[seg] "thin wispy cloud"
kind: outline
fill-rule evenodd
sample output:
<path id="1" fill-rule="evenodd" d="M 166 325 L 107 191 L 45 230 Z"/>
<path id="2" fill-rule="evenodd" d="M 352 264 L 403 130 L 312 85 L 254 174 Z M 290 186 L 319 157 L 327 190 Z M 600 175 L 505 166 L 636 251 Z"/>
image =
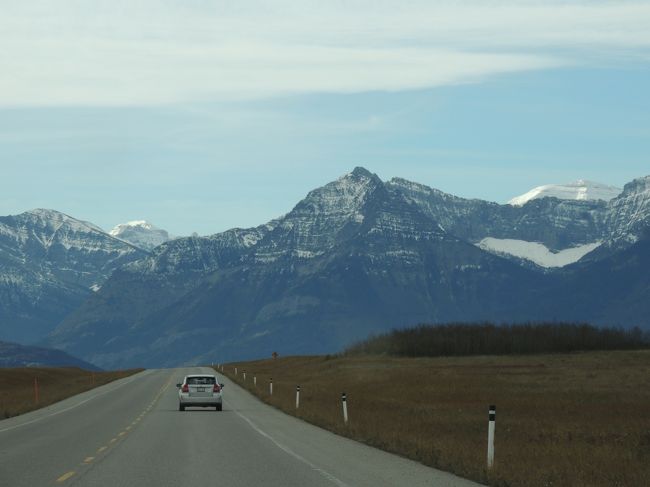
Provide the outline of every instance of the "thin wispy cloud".
<path id="1" fill-rule="evenodd" d="M 501 73 L 545 69 L 579 63 L 581 58 L 599 59 L 612 50 L 643 54 L 650 46 L 650 5 L 637 2 L 420 2 L 326 2 L 200 1 L 176 2 L 161 0 L 130 2 L 116 0 L 73 2 L 5 2 L 0 19 L 0 37 L 3 47 L 0 53 L 0 106 L 105 105 L 148 105 L 191 101 L 245 99 L 304 93 L 353 93 L 369 91 L 395 91 L 476 82 Z"/>

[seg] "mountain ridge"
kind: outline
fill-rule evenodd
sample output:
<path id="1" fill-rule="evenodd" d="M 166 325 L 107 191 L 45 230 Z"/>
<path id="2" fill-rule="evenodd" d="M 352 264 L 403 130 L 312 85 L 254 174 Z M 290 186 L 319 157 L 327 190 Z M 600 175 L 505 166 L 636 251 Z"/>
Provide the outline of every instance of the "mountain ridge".
<path id="1" fill-rule="evenodd" d="M 207 237 L 188 237 L 162 244 L 150 255 L 117 271 L 104 288 L 66 319 L 50 337 L 50 342 L 69 350 L 94 350 L 86 356 L 99 364 L 111 366 L 124 360 L 145 360 L 152 364 L 169 364 L 170 353 L 178 363 L 192 363 L 218 354 L 220 359 L 263 356 L 271 349 L 293 353 L 331 352 L 351 341 L 375 332 L 425 321 L 554 319 L 553 310 L 534 303 L 538 297 L 547 304 L 556 299 L 553 291 L 583 271 L 574 264 L 555 270 L 539 269 L 533 264 L 523 266 L 520 258 L 495 255 L 477 247 L 477 242 L 488 236 L 546 242 L 557 251 L 606 239 L 612 226 L 621 224 L 630 203 L 645 209 L 645 200 L 634 195 L 646 187 L 641 182 L 629 187 L 625 197 L 617 201 L 563 200 L 552 197 L 533 200 L 520 207 L 461 198 L 395 177 L 386 183 L 364 168 L 357 169 L 307 194 L 289 213 L 252 229 L 234 229 Z M 613 208 L 618 208 L 619 217 L 604 217 Z M 137 300 L 146 300 L 148 309 L 138 306 Z M 613 256 L 627 247 L 612 248 Z M 598 316 L 591 314 L 595 323 L 602 323 Z M 607 261 L 609 252 L 600 257 Z"/>
<path id="2" fill-rule="evenodd" d="M 360 167 L 308 193 L 288 213 L 254 228 L 236 228 L 205 237 L 192 236 L 166 241 L 147 252 L 104 233 L 97 227 L 71 222 L 103 241 L 97 248 L 121 246 L 122 261 L 107 259 L 94 292 L 88 290 L 89 276 L 71 282 L 23 265 L 25 256 L 4 241 L 0 217 L 0 260 L 19 256 L 10 272 L 0 273 L 0 299 L 11 287 L 1 285 L 11 275 L 30 280 L 30 271 L 45 284 L 49 276 L 53 288 L 44 289 L 45 303 L 68 302 L 66 310 L 58 309 L 56 328 L 51 320 L 37 331 L 52 330 L 44 342 L 106 367 L 192 364 L 219 355 L 220 359 L 265 356 L 271 348 L 284 353 L 329 353 L 372 333 L 423 322 L 490 320 L 497 321 L 545 320 L 575 316 L 576 309 L 596 324 L 640 324 L 649 327 L 644 283 L 648 280 L 627 262 L 646 262 L 645 243 L 650 237 L 650 176 L 634 179 L 612 201 L 537 198 L 518 206 L 462 198 L 398 177 L 385 182 L 366 169 Z M 74 231 L 55 231 L 56 223 L 35 242 L 40 250 L 49 241 L 61 252 L 57 239 L 66 236 L 73 242 Z M 630 294 L 608 290 L 608 273 L 614 276 L 610 283 Z M 76 291 L 75 301 L 68 299 L 64 284 Z M 543 248 L 546 260 L 536 260 Z M 618 295 L 617 300 L 608 299 L 608 292 Z"/>

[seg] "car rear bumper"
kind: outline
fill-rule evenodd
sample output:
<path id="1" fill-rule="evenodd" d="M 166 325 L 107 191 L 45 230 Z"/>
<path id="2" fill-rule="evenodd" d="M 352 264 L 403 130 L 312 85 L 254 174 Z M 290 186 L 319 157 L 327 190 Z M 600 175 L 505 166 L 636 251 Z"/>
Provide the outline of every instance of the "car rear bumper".
<path id="1" fill-rule="evenodd" d="M 210 397 L 200 397 L 180 396 L 179 401 L 181 405 L 190 407 L 195 406 L 199 407 L 208 406 L 214 406 L 218 404 L 222 404 L 222 399 L 221 395 Z"/>

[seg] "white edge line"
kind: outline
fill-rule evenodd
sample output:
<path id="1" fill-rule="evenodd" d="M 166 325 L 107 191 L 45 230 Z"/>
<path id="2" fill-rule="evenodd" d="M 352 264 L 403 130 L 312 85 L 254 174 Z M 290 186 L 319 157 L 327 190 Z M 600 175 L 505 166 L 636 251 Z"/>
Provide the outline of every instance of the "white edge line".
<path id="1" fill-rule="evenodd" d="M 0 430 L 0 433 L 22 427 L 42 420 L 51 417 L 55 416 L 76 408 L 94 399 L 110 392 L 112 392 L 136 379 L 136 376 L 142 376 L 139 374 L 148 375 L 154 371 L 152 370 L 148 370 L 130 377 L 128 380 L 116 386 L 94 395 L 76 404 L 66 408 L 47 415 L 41 416 L 32 420 L 9 427 Z M 111 385 L 110 383 L 105 385 Z M 40 411 L 38 409 L 34 411 Z"/>
<path id="2" fill-rule="evenodd" d="M 328 480 L 340 487 L 349 487 L 348 485 L 333 475 L 322 469 L 284 445 L 277 441 L 267 433 L 254 424 L 251 420 L 233 408 L 232 411 L 241 418 L 248 423 L 251 428 L 261 435 L 269 440 L 286 453 L 305 464 Z M 224 400 L 227 405 L 228 403 Z"/>

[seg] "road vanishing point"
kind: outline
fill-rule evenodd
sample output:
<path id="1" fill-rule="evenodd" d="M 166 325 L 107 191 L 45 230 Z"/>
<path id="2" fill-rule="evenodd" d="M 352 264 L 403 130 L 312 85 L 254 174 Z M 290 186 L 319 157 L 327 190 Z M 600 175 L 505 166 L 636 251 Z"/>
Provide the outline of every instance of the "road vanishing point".
<path id="1" fill-rule="evenodd" d="M 249 393 L 219 374 L 219 380 L 225 383 L 223 411 L 217 412 L 213 409 L 189 408 L 184 412 L 179 411 L 176 385 L 186 374 L 215 372 L 209 368 L 194 367 L 162 370 L 148 370 L 64 400 L 51 406 L 0 422 L 0 486 L 16 487 L 65 486 L 99 487 L 218 486 L 230 487 L 271 486 L 293 487 L 420 486 L 474 486 L 478 484 L 336 435 L 283 413 L 263 403 Z"/>

